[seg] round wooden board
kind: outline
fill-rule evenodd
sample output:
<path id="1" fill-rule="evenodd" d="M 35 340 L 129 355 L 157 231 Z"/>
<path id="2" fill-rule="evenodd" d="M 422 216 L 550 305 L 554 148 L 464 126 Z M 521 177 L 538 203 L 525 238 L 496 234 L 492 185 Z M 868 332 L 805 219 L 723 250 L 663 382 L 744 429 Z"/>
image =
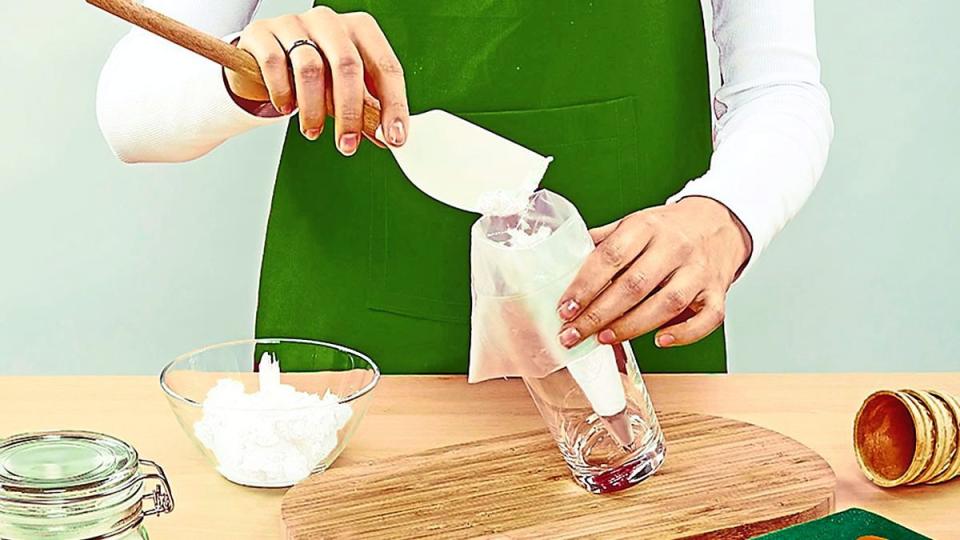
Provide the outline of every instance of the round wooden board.
<path id="1" fill-rule="evenodd" d="M 835 476 L 829 465 L 816 453 L 796 441 L 768 429 L 729 419 L 689 413 L 666 413 L 659 416 L 667 440 L 667 457 L 662 470 L 641 484 L 610 495 L 592 495 L 572 482 L 552 438 L 541 430 L 488 439 L 387 460 L 339 467 L 313 476 L 289 490 L 282 502 L 282 521 L 287 539 L 349 538 L 468 538 L 490 536 L 502 538 L 747 538 L 826 515 L 834 509 Z"/>

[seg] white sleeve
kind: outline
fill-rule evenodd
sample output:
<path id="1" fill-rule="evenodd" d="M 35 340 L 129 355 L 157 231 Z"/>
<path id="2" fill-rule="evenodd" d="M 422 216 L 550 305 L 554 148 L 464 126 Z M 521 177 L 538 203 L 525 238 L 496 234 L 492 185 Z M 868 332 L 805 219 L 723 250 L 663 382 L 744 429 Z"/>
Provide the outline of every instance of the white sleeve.
<path id="1" fill-rule="evenodd" d="M 97 92 L 97 116 L 100 127 L 112 151 L 124 162 L 170 162 L 191 160 L 205 154 L 229 138 L 254 127 L 280 121 L 282 117 L 268 118 L 254 116 L 237 105 L 227 91 L 220 66 L 196 54 L 135 27 L 117 43 L 101 71 Z M 242 30 L 252 19 L 260 0 L 146 0 L 145 5 L 198 29 L 217 36 L 225 36 Z"/>
<path id="2" fill-rule="evenodd" d="M 713 34 L 719 49 L 721 85 L 714 99 L 715 124 L 714 149 L 709 171 L 701 177 L 691 181 L 667 202 L 675 202 L 690 195 L 710 197 L 726 205 L 743 223 L 753 241 L 752 263 L 772 239 L 799 210 L 811 193 L 823 171 L 833 133 L 828 94 L 820 81 L 820 66 L 816 50 L 813 0 L 772 1 L 768 0 L 714 0 Z"/>

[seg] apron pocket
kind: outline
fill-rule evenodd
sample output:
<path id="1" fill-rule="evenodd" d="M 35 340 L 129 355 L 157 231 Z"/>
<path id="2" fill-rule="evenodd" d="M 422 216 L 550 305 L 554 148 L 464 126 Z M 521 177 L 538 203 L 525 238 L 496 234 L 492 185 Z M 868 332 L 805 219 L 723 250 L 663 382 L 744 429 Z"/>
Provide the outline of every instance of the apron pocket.
<path id="1" fill-rule="evenodd" d="M 478 216 L 445 206 L 422 193 L 408 181 L 394 162 L 375 169 L 381 174 L 372 180 L 371 198 L 370 265 L 367 305 L 370 309 L 429 320 L 468 324 L 470 317 L 469 256 L 469 229 Z M 564 196 L 577 206 L 588 226 L 594 227 L 620 218 L 639 207 L 641 182 L 638 163 L 639 153 L 635 98 L 624 98 L 603 102 L 548 109 L 455 114 L 546 156 L 555 157 L 540 185 Z"/>

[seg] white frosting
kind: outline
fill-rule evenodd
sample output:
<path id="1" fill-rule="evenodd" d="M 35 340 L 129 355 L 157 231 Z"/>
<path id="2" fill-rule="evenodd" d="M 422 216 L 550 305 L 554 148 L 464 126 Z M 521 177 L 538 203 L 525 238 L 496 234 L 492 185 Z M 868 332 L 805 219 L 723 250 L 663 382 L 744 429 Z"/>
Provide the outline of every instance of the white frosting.
<path id="1" fill-rule="evenodd" d="M 503 231 L 507 236 L 499 240 L 504 246 L 521 249 L 529 248 L 550 236 L 552 229 L 540 223 L 531 223 L 527 218 L 531 205 L 532 190 L 519 189 L 515 190 L 494 190 L 485 192 L 479 197 L 476 206 L 484 216 L 499 217 L 511 217 L 515 216 L 519 218 L 516 225 Z"/>
<path id="2" fill-rule="evenodd" d="M 480 213 L 486 216 L 512 216 L 522 214 L 528 208 L 533 191 L 521 190 L 493 190 L 482 193 L 478 199 L 476 206 Z"/>
<path id="3" fill-rule="evenodd" d="M 203 445 L 217 457 L 219 472 L 230 480 L 244 485 L 270 487 L 289 486 L 307 477 L 315 467 L 337 447 L 338 431 L 344 427 L 352 415 L 351 406 L 341 403 L 338 396 L 328 391 L 321 397 L 316 394 L 297 391 L 294 387 L 280 383 L 279 363 L 268 353 L 264 353 L 259 364 L 259 392 L 247 394 L 242 383 L 233 379 L 221 379 L 208 393 L 202 405 L 203 417 L 194 424 L 194 432 Z"/>
<path id="4" fill-rule="evenodd" d="M 602 416 L 612 416 L 623 412 L 627 405 L 623 386 L 617 366 L 615 353 L 612 347 L 608 345 L 601 345 L 592 352 L 566 366 L 572 376 L 583 391 L 595 412 Z"/>

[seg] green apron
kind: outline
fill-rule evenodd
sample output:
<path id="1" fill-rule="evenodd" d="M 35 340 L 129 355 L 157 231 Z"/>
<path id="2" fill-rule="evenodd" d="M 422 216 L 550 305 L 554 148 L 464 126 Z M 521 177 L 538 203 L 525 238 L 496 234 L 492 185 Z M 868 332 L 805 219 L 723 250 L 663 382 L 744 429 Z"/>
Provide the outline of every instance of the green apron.
<path id="1" fill-rule="evenodd" d="M 572 200 L 592 228 L 642 208 L 657 205 L 707 169 L 711 152 L 709 94 L 702 17 L 698 0 L 488 0 L 454 1 L 418 0 L 325 1 L 338 12 L 365 10 L 376 17 L 403 62 L 412 112 L 441 107 L 554 159 L 541 185 Z M 276 180 L 262 266 L 256 331 L 258 336 L 311 338 L 339 343 L 369 354 L 386 373 L 465 373 L 469 347 L 469 227 L 478 216 L 444 206 L 418 191 L 404 176 L 388 152 L 366 143 L 355 157 L 343 158 L 334 148 L 331 125 L 315 143 L 305 140 L 294 119 L 289 126 Z M 656 350 L 649 334 L 631 343 L 644 372 L 724 372 L 725 348 L 722 328 L 693 346 Z"/>

